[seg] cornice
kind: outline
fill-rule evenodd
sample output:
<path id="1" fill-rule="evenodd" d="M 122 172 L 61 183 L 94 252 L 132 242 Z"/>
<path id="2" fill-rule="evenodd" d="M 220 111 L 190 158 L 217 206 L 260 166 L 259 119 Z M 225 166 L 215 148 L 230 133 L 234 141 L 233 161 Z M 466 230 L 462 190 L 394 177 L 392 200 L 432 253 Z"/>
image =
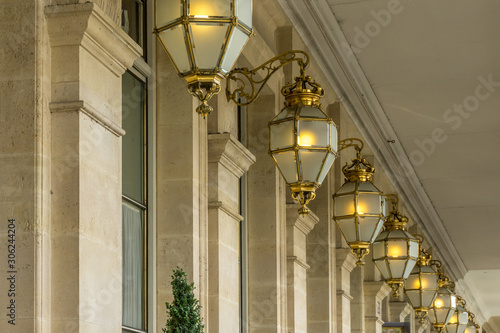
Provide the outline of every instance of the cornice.
<path id="1" fill-rule="evenodd" d="M 303 216 L 297 213 L 297 209 L 301 207 L 300 205 L 294 203 L 286 204 L 287 225 L 293 226 L 300 230 L 300 231 L 306 235 L 308 235 L 310 232 L 319 221 L 319 219 L 313 212 L 309 212 L 307 215 Z"/>

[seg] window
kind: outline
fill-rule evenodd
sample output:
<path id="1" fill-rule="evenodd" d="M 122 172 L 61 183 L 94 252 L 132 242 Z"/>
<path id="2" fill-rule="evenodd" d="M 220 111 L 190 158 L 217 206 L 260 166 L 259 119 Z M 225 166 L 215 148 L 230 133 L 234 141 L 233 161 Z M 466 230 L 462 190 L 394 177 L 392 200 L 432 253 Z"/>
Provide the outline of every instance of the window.
<path id="1" fill-rule="evenodd" d="M 146 0 L 122 0 L 122 29 L 143 48 L 144 58 L 137 60 L 135 66 L 125 73 L 122 78 L 122 126 L 126 133 L 122 139 L 122 256 L 123 279 L 122 332 L 127 333 L 148 333 L 148 291 L 151 287 L 148 283 L 148 262 L 149 258 L 148 253 L 148 237 L 151 209 L 148 198 L 148 119 L 147 115 L 148 107 L 147 75 L 143 71 L 150 71 L 146 56 L 147 23 L 146 16 Z"/>
<path id="2" fill-rule="evenodd" d="M 147 128 L 145 100 L 145 83 L 127 71 L 122 77 L 123 97 L 122 108 L 123 116 L 122 125 L 126 133 L 122 141 L 122 158 L 123 202 L 122 206 L 123 222 L 122 236 L 123 258 L 123 315 L 122 320 L 124 332 L 146 332 L 147 328 L 147 205 L 147 191 L 146 138 Z"/>
<path id="3" fill-rule="evenodd" d="M 248 333 L 248 243 L 247 220 L 247 174 L 245 173 L 240 179 L 240 193 L 239 191 L 240 214 L 243 218 L 240 224 L 240 245 L 239 254 L 240 276 L 240 333 Z M 238 106 L 238 140 L 247 148 L 247 110 L 246 106 Z"/>

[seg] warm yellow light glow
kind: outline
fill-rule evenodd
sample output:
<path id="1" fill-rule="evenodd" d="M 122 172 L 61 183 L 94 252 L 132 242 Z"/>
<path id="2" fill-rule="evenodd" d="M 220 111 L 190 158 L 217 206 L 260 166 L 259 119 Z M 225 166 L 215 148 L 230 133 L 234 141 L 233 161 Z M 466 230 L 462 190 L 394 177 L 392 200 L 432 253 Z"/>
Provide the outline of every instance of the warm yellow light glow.
<path id="1" fill-rule="evenodd" d="M 451 324 L 456 324 L 457 322 L 457 317 L 455 313 L 450 319 L 448 323 Z"/>
<path id="2" fill-rule="evenodd" d="M 388 255 L 391 257 L 399 257 L 401 254 L 400 248 L 396 246 L 390 246 L 389 248 Z"/>
<path id="3" fill-rule="evenodd" d="M 444 306 L 444 302 L 440 299 L 436 299 L 434 303 L 434 307 L 440 309 L 438 308 L 442 308 Z"/>
<path id="4" fill-rule="evenodd" d="M 357 207 L 358 214 L 363 215 L 365 210 L 365 209 L 364 205 L 358 203 L 358 209 Z"/>
<path id="5" fill-rule="evenodd" d="M 195 18 L 209 18 L 209 16 L 207 15 L 194 15 Z"/>
<path id="6" fill-rule="evenodd" d="M 416 279 L 414 285 L 413 289 L 421 289 L 419 288 L 425 289 L 427 286 L 427 281 L 424 279 L 422 279 L 421 283 L 419 279 Z"/>
<path id="7" fill-rule="evenodd" d="M 298 145 L 303 146 L 309 147 L 312 146 L 313 142 L 313 136 L 308 134 L 303 134 L 298 137 Z"/>

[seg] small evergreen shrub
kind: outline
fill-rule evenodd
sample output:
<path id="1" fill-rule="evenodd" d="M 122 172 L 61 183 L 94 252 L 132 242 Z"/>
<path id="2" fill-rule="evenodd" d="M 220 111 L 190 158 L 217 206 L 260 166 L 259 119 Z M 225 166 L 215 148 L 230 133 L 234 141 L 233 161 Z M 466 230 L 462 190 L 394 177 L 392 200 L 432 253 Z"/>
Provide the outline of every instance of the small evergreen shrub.
<path id="1" fill-rule="evenodd" d="M 181 268 L 177 267 L 173 272 L 171 284 L 174 298 L 173 302 L 171 303 L 166 302 L 166 306 L 168 318 L 167 320 L 166 327 L 162 329 L 164 333 L 203 333 L 204 326 L 200 317 L 201 305 L 200 307 L 199 302 L 195 297 L 193 291 L 195 288 L 193 283 L 189 284 L 187 281 L 187 275 Z"/>

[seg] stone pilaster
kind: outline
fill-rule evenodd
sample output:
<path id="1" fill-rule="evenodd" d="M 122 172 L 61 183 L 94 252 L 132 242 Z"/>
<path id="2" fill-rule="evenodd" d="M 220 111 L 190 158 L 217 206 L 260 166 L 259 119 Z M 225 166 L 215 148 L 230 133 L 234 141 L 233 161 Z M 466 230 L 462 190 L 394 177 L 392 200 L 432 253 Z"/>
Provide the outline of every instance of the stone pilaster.
<path id="1" fill-rule="evenodd" d="M 182 267 L 196 287 L 195 294 L 199 299 L 205 327 L 209 327 L 208 304 L 208 161 L 208 145 L 207 120 L 202 118 L 195 110 L 200 103 L 186 91 L 186 81 L 180 78 L 164 50 L 157 41 L 156 55 L 157 65 L 157 129 L 157 230 L 157 321 L 161 326 L 166 322 L 165 301 L 171 301 L 172 295 L 170 283 L 172 272 L 177 266 Z"/>
<path id="2" fill-rule="evenodd" d="M 249 150 L 256 156 L 257 161 L 250 169 L 248 173 L 248 240 L 249 328 L 249 333 L 286 333 L 286 277 L 286 233 L 285 184 L 268 153 L 268 131 L 267 124 L 277 110 L 278 104 L 275 95 L 261 95 L 255 102 L 248 106 L 248 114 Z"/>
<path id="3" fill-rule="evenodd" d="M 287 315 L 288 327 L 287 331 L 291 333 L 307 333 L 307 288 L 306 277 L 309 266 L 306 261 L 307 259 L 307 236 L 309 233 L 319 221 L 316 215 L 312 212 L 302 217 L 297 211 L 300 205 L 294 204 L 287 204 L 287 300 Z"/>
<path id="4" fill-rule="evenodd" d="M 357 259 L 351 253 L 350 249 L 344 248 L 338 248 L 336 251 L 336 274 L 337 284 L 336 288 L 337 314 L 337 333 L 351 333 L 351 304 L 353 297 L 351 294 L 351 284 L 350 277 L 351 273 L 356 267 L 356 263 Z"/>
<path id="5" fill-rule="evenodd" d="M 52 235 L 51 252 L 51 332 L 121 332 L 122 316 L 122 305 L 121 290 L 122 280 L 121 156 L 121 136 L 125 134 L 121 127 L 121 75 L 141 54 L 141 50 L 127 34 L 94 3 L 47 6 L 46 12 L 51 49 L 51 101 L 50 105 L 52 133 L 51 172 L 51 231 Z"/>
<path id="6" fill-rule="evenodd" d="M 366 333 L 381 333 L 382 331 L 383 320 L 382 319 L 382 303 L 383 299 L 389 295 L 389 293 L 392 289 L 383 281 L 365 281 L 364 284 L 364 296 L 365 302 L 364 306 L 365 310 L 365 325 Z"/>
<path id="7" fill-rule="evenodd" d="M 412 321 L 411 319 L 412 327 L 414 327 L 414 311 L 412 307 L 408 302 L 402 301 L 390 301 L 389 304 L 389 321 L 392 322 L 404 322 L 406 317 L 411 314 Z M 412 332 L 414 331 L 413 329 Z"/>
<path id="8" fill-rule="evenodd" d="M 356 333 L 365 333 L 365 291 L 364 278 L 365 266 L 357 267 L 350 273 L 351 289 L 351 294 L 352 298 L 351 305 L 351 332 Z"/>
<path id="9" fill-rule="evenodd" d="M 239 212 L 239 179 L 255 161 L 255 157 L 239 142 L 228 133 L 221 134 L 208 134 L 209 201 L 209 227 L 208 231 L 209 251 L 208 261 L 209 273 L 209 332 L 238 332 L 240 324 L 239 301 L 240 294 L 239 263 L 239 244 L 240 223 L 243 219 Z"/>

